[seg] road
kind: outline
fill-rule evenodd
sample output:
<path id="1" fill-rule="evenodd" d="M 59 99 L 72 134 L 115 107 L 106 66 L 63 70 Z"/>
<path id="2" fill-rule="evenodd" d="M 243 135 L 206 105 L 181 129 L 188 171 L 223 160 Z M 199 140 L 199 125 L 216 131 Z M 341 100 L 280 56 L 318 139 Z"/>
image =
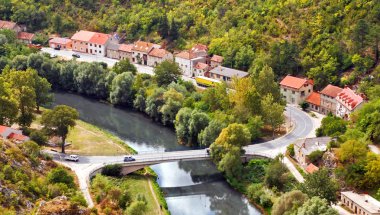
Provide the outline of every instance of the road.
<path id="1" fill-rule="evenodd" d="M 286 116 L 290 118 L 293 123 L 293 129 L 286 135 L 271 141 L 258 144 L 249 145 L 244 148 L 247 154 L 251 154 L 264 155 L 272 158 L 281 153 L 285 152 L 287 146 L 292 143 L 297 139 L 309 136 L 315 132 L 316 126 L 310 116 L 298 108 L 291 106 L 287 106 L 285 113 Z M 72 169 L 77 174 L 81 189 L 90 207 L 94 205 L 88 189 L 89 183 L 89 176 L 96 170 L 108 164 L 119 163 L 123 163 L 123 156 L 84 156 L 80 157 L 80 161 L 78 163 L 68 162 L 64 161 L 62 155 L 55 153 L 53 159 L 56 161 Z M 140 163 L 149 162 L 154 163 L 169 162 L 179 160 L 204 159 L 209 156 L 204 148 L 200 150 L 192 150 L 168 152 L 156 152 L 134 155 L 135 163 Z"/>
<path id="2" fill-rule="evenodd" d="M 114 66 L 116 62 L 120 61 L 118 60 L 89 54 L 76 52 L 69 50 L 56 50 L 52 48 L 49 48 L 45 47 L 41 49 L 41 52 L 47 53 L 51 55 L 55 55 L 65 60 L 69 60 L 73 59 L 72 54 L 76 53 L 80 55 L 80 58 L 76 58 L 77 61 L 86 62 L 102 62 L 107 64 L 110 68 Z M 134 64 L 134 65 L 137 69 L 138 73 L 142 73 L 152 75 L 154 75 L 153 68 L 148 66 L 138 64 Z M 182 76 L 183 80 L 192 82 L 194 85 L 198 87 L 194 79 L 190 78 L 186 76 Z"/>

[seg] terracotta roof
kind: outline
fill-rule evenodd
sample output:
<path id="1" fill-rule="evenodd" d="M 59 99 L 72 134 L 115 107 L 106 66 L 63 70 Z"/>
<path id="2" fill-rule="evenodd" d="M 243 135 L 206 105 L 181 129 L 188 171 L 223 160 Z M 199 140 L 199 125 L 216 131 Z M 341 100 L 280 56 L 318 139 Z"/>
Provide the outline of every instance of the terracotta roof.
<path id="1" fill-rule="evenodd" d="M 35 35 L 36 34 L 25 32 L 19 32 L 17 36 L 18 39 L 25 40 L 32 40 Z"/>
<path id="2" fill-rule="evenodd" d="M 363 102 L 364 100 L 361 96 L 356 94 L 354 91 L 347 87 L 346 87 L 339 93 L 338 94 L 336 98 L 338 102 L 339 102 L 343 105 L 350 110 L 354 110 L 357 106 Z"/>
<path id="3" fill-rule="evenodd" d="M 218 63 L 222 63 L 224 59 L 222 56 L 217 55 L 213 55 L 211 59 L 211 61 L 218 62 Z"/>
<path id="4" fill-rule="evenodd" d="M 183 51 L 179 53 L 176 55 L 176 57 L 185 59 L 190 60 L 196 58 L 196 54 L 195 56 L 194 54 L 189 52 L 190 51 Z"/>
<path id="5" fill-rule="evenodd" d="M 325 95 L 335 98 L 343 89 L 339 87 L 329 84 L 329 85 L 324 88 L 320 93 L 324 95 Z"/>
<path id="6" fill-rule="evenodd" d="M 314 84 L 306 79 L 299 78 L 288 75 L 280 82 L 280 85 L 296 89 L 299 89 L 305 84 L 307 83 Z"/>
<path id="7" fill-rule="evenodd" d="M 134 45 L 132 44 L 121 44 L 119 47 L 119 51 L 128 52 L 132 52 L 132 49 Z"/>
<path id="8" fill-rule="evenodd" d="M 161 47 L 159 45 L 147 42 L 141 41 L 136 41 L 132 49 L 133 50 L 135 51 L 148 53 L 152 50 L 151 49 L 155 47 L 157 48 Z"/>
<path id="9" fill-rule="evenodd" d="M 205 63 L 199 62 L 198 62 L 195 67 L 197 69 L 203 70 L 208 69 L 209 65 Z"/>
<path id="10" fill-rule="evenodd" d="M 151 56 L 161 58 L 165 57 L 169 52 L 166 50 L 164 49 L 154 48 L 149 52 L 149 56 Z"/>
<path id="11" fill-rule="evenodd" d="M 319 168 L 312 163 L 310 163 L 306 168 L 305 170 L 310 174 L 311 174 L 319 170 Z"/>
<path id="12" fill-rule="evenodd" d="M 193 46 L 190 51 L 193 52 L 198 52 L 202 51 L 206 52 L 208 51 L 208 47 L 205 45 L 201 44 L 197 44 Z"/>
<path id="13" fill-rule="evenodd" d="M 308 97 L 306 100 L 306 102 L 319 106 L 320 106 L 321 102 L 321 94 L 316 92 L 312 92 Z"/>
<path id="14" fill-rule="evenodd" d="M 89 42 L 92 37 L 94 36 L 95 32 L 93 32 L 81 30 L 81 31 L 75 33 L 71 38 L 72 40 L 76 40 L 85 42 Z"/>
<path id="15" fill-rule="evenodd" d="M 89 42 L 92 43 L 98 44 L 101 45 L 105 45 L 109 39 L 110 39 L 111 35 L 102 33 L 96 33 L 90 38 Z"/>
<path id="16" fill-rule="evenodd" d="M 7 137 L 10 139 L 12 139 L 22 141 L 29 140 L 29 137 L 26 136 L 21 134 L 12 133 Z"/>
<path id="17" fill-rule="evenodd" d="M 15 22 L 0 20 L 0 29 L 7 29 L 12 30 L 17 24 Z"/>
<path id="18" fill-rule="evenodd" d="M 8 127 L 0 125 L 0 134 L 4 132 L 6 130 L 7 130 Z"/>
<path id="19" fill-rule="evenodd" d="M 72 40 L 67 38 L 63 38 L 57 37 L 52 39 L 49 41 L 49 42 L 61 44 L 67 44 L 72 42 Z"/>

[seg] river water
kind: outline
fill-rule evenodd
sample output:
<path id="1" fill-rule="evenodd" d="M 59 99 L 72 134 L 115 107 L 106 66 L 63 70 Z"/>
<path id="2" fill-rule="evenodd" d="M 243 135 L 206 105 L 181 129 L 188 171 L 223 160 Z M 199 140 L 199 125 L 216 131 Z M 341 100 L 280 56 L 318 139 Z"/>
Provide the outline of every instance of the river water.
<path id="1" fill-rule="evenodd" d="M 238 215 L 256 215 L 261 214 L 255 207 L 248 203 L 247 199 L 230 187 L 216 169 L 211 161 L 189 161 L 185 162 L 176 162 L 166 163 L 150 166 L 158 174 L 158 182 L 164 193 L 171 214 L 176 215 L 211 215 L 215 214 Z M 77 95 L 65 93 L 55 93 L 55 100 L 53 105 L 65 104 L 76 108 L 79 112 L 82 120 L 95 125 L 112 133 L 119 137 L 140 153 L 151 151 L 188 150 L 189 148 L 178 144 L 173 130 L 152 122 L 149 118 L 140 113 L 121 109 L 93 100 Z"/>

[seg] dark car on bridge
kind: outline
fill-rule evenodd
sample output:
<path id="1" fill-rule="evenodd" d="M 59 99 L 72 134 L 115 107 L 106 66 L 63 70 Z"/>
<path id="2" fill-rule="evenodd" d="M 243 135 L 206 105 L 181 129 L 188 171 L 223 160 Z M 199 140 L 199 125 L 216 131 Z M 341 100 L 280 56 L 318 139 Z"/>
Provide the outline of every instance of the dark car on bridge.
<path id="1" fill-rule="evenodd" d="M 131 156 L 125 156 L 124 158 L 124 162 L 128 162 L 135 161 L 135 160 L 136 159 Z"/>

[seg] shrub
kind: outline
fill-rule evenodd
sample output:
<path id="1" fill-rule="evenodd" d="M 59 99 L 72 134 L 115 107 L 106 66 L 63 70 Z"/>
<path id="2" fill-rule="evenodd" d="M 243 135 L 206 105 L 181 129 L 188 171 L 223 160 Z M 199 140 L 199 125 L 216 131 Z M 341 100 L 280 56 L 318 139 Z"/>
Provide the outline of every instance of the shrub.
<path id="1" fill-rule="evenodd" d="M 304 101 L 304 103 L 303 101 L 300 105 L 303 111 L 305 111 L 308 107 L 309 109 L 309 103 L 308 103 Z"/>
<path id="2" fill-rule="evenodd" d="M 317 150 L 313 152 L 307 156 L 307 157 L 311 163 L 313 163 L 319 161 L 322 157 L 324 153 L 323 151 Z"/>
<path id="3" fill-rule="evenodd" d="M 42 131 L 37 130 L 30 132 L 30 139 L 35 142 L 39 145 L 45 145 L 47 141 L 47 137 L 46 136 Z"/>
<path id="4" fill-rule="evenodd" d="M 147 206 L 145 202 L 141 201 L 134 201 L 127 209 L 127 214 L 130 215 L 143 215 L 147 208 Z"/>
<path id="5" fill-rule="evenodd" d="M 121 174 L 122 166 L 119 164 L 110 164 L 112 165 L 107 165 L 102 169 L 101 174 L 106 176 L 119 177 Z"/>
<path id="6" fill-rule="evenodd" d="M 70 198 L 70 201 L 74 203 L 82 206 L 87 207 L 87 203 L 84 197 L 80 192 L 76 192 L 75 195 Z"/>
<path id="7" fill-rule="evenodd" d="M 55 168 L 48 173 L 47 178 L 48 182 L 51 184 L 62 183 L 66 184 L 70 188 L 75 186 L 74 182 L 74 178 L 62 167 L 57 167 L 59 168 Z"/>
<path id="8" fill-rule="evenodd" d="M 287 150 L 288 154 L 292 157 L 296 156 L 295 155 L 294 144 L 290 144 L 289 146 L 288 144 Z"/>

